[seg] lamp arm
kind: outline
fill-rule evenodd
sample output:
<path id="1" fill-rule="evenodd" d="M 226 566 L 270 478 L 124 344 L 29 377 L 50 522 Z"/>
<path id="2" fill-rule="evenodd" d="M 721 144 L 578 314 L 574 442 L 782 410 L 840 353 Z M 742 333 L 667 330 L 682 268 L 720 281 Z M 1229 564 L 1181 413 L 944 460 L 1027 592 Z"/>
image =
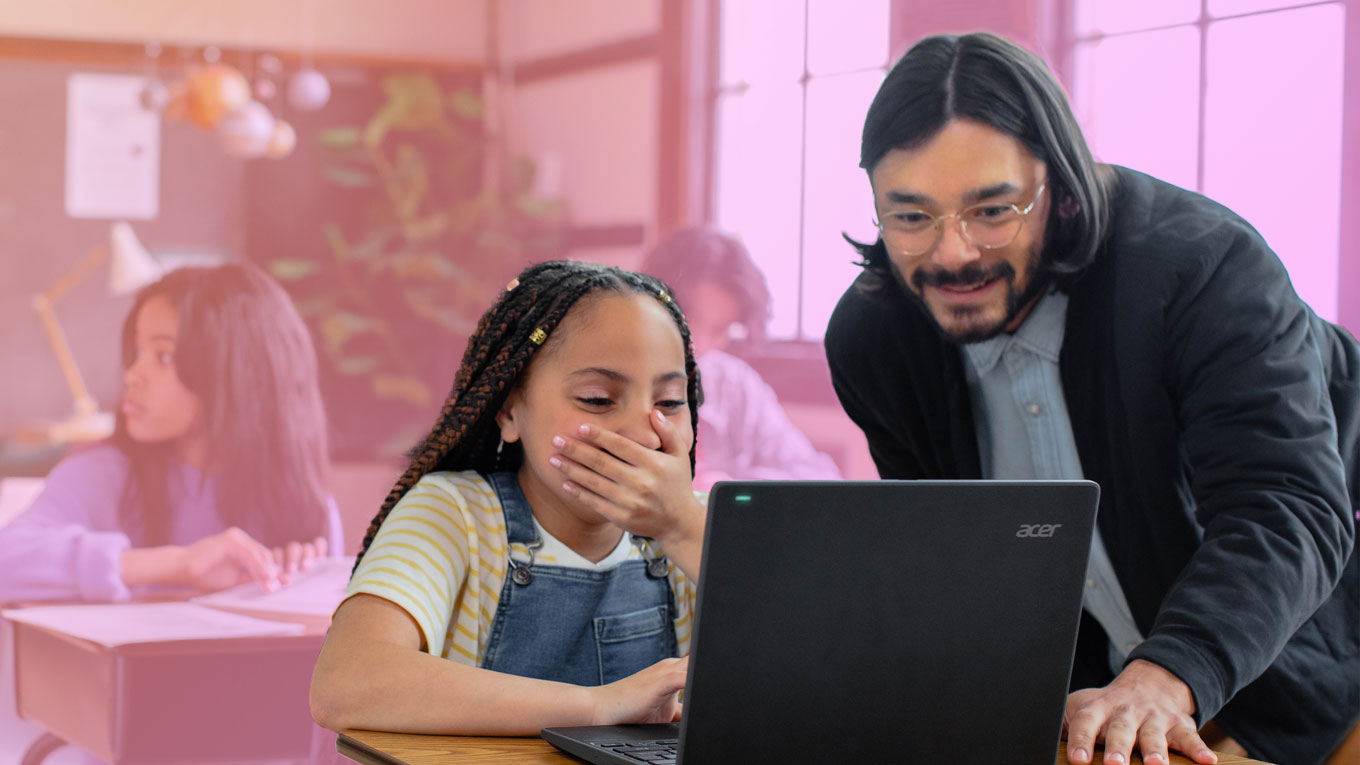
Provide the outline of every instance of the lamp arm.
<path id="1" fill-rule="evenodd" d="M 74 398 L 76 411 L 82 415 L 89 415 L 97 412 L 97 407 L 90 395 L 75 361 L 69 345 L 54 315 L 51 302 L 43 294 L 34 298 L 33 303 L 42 320 L 49 340 L 56 354 L 64 376 Z"/>
<path id="2" fill-rule="evenodd" d="M 105 249 L 101 247 L 95 247 L 87 258 L 43 292 L 42 296 L 46 298 L 49 303 L 53 303 L 83 279 L 103 260 L 106 255 Z"/>

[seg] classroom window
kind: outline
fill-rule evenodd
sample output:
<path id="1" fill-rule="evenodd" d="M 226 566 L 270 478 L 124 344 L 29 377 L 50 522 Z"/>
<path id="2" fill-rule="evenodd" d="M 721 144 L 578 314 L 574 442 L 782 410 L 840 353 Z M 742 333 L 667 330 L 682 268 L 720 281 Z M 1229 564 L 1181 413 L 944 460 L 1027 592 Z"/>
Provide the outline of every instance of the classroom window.
<path id="1" fill-rule="evenodd" d="M 1092 150 L 1099 160 L 1126 165 L 1207 195 L 1234 210 L 1256 227 L 1283 261 L 1299 294 L 1324 318 L 1337 319 L 1340 222 L 1345 9 L 1341 2 L 1289 2 L 1285 0 L 1160 0 L 1142 3 L 1111 3 L 1100 0 L 1077 0 L 1074 15 L 1074 106 Z"/>
<path id="2" fill-rule="evenodd" d="M 825 0 L 721 0 L 719 7 L 719 86 L 715 98 L 715 161 L 713 215 L 715 226 L 740 238 L 768 280 L 772 302 L 768 336 L 775 340 L 820 340 L 836 301 L 858 272 L 853 251 L 841 237 L 842 231 L 862 240 L 874 238 L 872 197 L 866 174 L 858 168 L 859 133 L 864 116 L 889 64 L 889 0 L 869 0 L 848 4 Z"/>

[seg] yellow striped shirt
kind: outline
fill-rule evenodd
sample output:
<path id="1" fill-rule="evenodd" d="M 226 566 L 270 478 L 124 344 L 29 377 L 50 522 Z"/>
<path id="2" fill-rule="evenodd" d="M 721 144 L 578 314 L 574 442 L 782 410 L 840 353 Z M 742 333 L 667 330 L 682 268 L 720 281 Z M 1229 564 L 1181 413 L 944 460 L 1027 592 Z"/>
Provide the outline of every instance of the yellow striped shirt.
<path id="1" fill-rule="evenodd" d="M 493 486 L 475 471 L 430 473 L 423 477 L 393 508 L 350 581 L 345 598 L 363 592 L 389 600 L 410 614 L 422 632 L 422 650 L 471 666 L 481 666 L 507 571 L 509 556 L 503 509 Z M 681 656 L 688 652 L 695 592 L 694 583 L 671 562 L 669 579 L 677 608 L 674 625 Z M 655 551 L 632 548 L 630 560 L 655 556 Z M 514 547 L 517 553 L 528 552 L 518 542 Z"/>

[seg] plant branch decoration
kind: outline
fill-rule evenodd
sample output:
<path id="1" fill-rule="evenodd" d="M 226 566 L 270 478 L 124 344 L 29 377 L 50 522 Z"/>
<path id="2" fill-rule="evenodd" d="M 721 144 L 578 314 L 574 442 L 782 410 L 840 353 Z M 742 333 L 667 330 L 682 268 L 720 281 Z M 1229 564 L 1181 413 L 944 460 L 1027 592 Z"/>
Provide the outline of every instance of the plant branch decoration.
<path id="1" fill-rule="evenodd" d="M 447 90 L 430 74 L 392 74 L 382 80 L 385 101 L 363 125 L 327 128 L 319 133 L 325 183 L 364 200 L 360 222 L 350 216 L 323 223 L 320 234 L 326 245 L 324 258 L 281 257 L 266 263 L 275 277 L 288 283 L 300 310 L 317 331 L 323 364 L 348 381 L 346 399 L 354 396 L 357 382 L 374 401 L 397 406 L 408 413 L 390 412 L 398 421 L 374 453 L 399 453 L 421 436 L 431 407 L 437 407 L 470 334 L 507 279 L 529 262 L 551 259 L 559 254 L 565 215 L 561 202 L 533 195 L 534 167 L 524 159 L 513 160 L 501 188 L 486 188 L 483 169 L 495 148 L 483 134 L 483 99 L 469 86 Z"/>

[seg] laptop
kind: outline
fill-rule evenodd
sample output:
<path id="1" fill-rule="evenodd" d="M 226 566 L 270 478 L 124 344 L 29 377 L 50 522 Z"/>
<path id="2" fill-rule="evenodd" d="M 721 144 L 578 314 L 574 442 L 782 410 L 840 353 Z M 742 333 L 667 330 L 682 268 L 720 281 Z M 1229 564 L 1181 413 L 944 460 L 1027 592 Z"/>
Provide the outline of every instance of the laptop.
<path id="1" fill-rule="evenodd" d="M 603 764 L 772 762 L 819 763 L 862 761 L 1053 763 L 1059 742 L 1099 491 L 1093 482 L 909 481 L 720 482 L 711 491 L 682 719 L 678 724 L 544 728 L 541 737 L 560 749 L 590 762 Z"/>

